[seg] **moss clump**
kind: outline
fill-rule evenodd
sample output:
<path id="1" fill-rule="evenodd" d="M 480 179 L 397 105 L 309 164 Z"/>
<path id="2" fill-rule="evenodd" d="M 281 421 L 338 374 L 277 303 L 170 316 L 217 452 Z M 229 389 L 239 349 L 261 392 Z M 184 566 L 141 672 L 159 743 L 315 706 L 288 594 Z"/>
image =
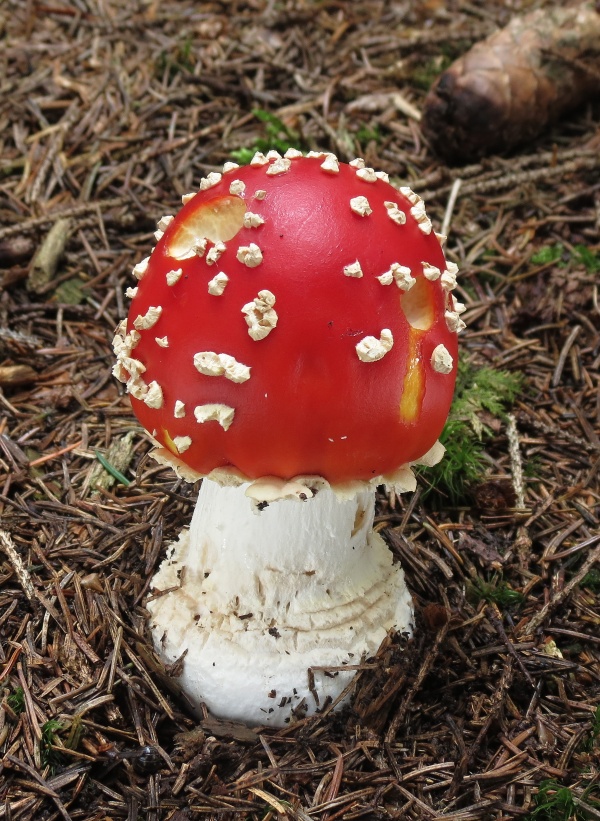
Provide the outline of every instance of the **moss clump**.
<path id="1" fill-rule="evenodd" d="M 428 486 L 426 493 L 435 490 L 453 504 L 459 504 L 465 500 L 470 486 L 482 479 L 487 463 L 484 454 L 485 442 L 493 433 L 490 423 L 495 419 L 502 420 L 522 389 L 523 382 L 522 375 L 489 367 L 478 368 L 469 361 L 461 358 L 459 362 L 454 400 L 440 440 L 446 449 L 446 454 L 440 463 L 432 468 L 428 468 L 422 475 Z"/>
<path id="2" fill-rule="evenodd" d="M 482 601 L 495 604 L 503 610 L 505 610 L 517 607 L 525 602 L 525 596 L 520 592 L 511 588 L 505 581 L 494 577 L 491 581 L 487 582 L 480 578 L 474 579 L 467 589 L 467 597 L 473 604 L 477 604 Z"/>
<path id="3" fill-rule="evenodd" d="M 21 686 L 17 686 L 6 698 L 6 702 L 16 715 L 20 715 L 25 708 L 24 690 Z"/>
<path id="4" fill-rule="evenodd" d="M 549 779 L 542 782 L 534 799 L 535 807 L 527 818 L 539 821 L 585 821 L 597 816 L 597 812 L 600 807 L 600 802 L 591 794 L 597 792 L 597 785 L 587 789 L 578 797 L 572 789 L 553 779 Z M 587 812 L 589 807 L 592 812 Z M 581 802 L 586 805 L 582 807 Z"/>

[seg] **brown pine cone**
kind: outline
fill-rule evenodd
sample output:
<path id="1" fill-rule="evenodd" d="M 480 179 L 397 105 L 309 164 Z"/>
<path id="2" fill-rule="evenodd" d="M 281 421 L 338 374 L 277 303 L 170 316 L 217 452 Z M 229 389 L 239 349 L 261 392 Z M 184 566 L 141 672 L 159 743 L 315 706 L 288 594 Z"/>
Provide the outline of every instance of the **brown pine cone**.
<path id="1" fill-rule="evenodd" d="M 471 162 L 489 153 L 505 153 L 519 144 L 538 136 L 552 122 L 600 92 L 600 15 L 588 4 L 567 8 L 541 9 L 512 20 L 509 25 L 477 44 L 439 77 L 429 92 L 424 105 L 422 129 L 434 151 L 451 163 Z"/>

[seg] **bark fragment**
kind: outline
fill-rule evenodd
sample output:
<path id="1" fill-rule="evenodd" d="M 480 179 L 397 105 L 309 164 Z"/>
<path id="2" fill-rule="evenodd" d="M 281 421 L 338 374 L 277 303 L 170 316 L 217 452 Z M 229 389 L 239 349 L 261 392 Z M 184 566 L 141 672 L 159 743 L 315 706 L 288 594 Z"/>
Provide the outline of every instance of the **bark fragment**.
<path id="1" fill-rule="evenodd" d="M 60 218 L 56 221 L 44 239 L 33 260 L 28 278 L 27 286 L 29 290 L 35 293 L 43 293 L 46 287 L 53 279 L 63 255 L 72 230 L 72 220 Z"/>
<path id="2" fill-rule="evenodd" d="M 27 365 L 5 365 L 0 367 L 0 386 L 4 387 L 8 387 L 25 384 L 35 381 L 37 377 L 36 371 L 31 367 Z"/>

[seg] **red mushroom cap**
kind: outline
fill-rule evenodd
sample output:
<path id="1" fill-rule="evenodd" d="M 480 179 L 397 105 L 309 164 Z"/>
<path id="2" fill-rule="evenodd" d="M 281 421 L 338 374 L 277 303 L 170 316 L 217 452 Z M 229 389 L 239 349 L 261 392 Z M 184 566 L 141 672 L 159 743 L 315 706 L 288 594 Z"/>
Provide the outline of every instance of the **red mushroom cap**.
<path id="1" fill-rule="evenodd" d="M 158 242 L 150 257 L 133 269 L 139 281 L 128 318 L 115 337 L 116 375 L 127 383 L 135 415 L 160 444 L 197 473 L 204 475 L 219 467 L 233 467 L 249 478 L 320 475 L 333 484 L 385 475 L 423 456 L 435 443 L 447 417 L 455 382 L 460 307 L 451 294 L 457 268 L 446 259 L 419 197 L 407 188 L 397 189 L 358 160 L 347 166 L 328 154 L 303 157 L 292 151 L 283 159 L 274 152 L 242 168 L 227 166 L 224 175 L 211 174 L 176 216 L 159 222 Z"/>

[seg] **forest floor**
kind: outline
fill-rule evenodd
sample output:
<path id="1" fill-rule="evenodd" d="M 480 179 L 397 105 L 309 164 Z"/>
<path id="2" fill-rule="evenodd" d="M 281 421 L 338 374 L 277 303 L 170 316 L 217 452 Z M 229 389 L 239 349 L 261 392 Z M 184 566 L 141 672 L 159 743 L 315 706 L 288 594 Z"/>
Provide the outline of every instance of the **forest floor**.
<path id="1" fill-rule="evenodd" d="M 537 819 L 600 818 L 600 303 L 600 146 L 597 105 L 580 110 L 507 159 L 496 156 L 462 167 L 449 167 L 426 147 L 418 122 L 427 88 L 449 62 L 530 3 L 298 0 L 209 2 L 141 0 L 3 0 L 0 11 L 0 818 L 153 821 L 208 819 Z M 199 724 L 187 709 L 172 671 L 164 671 L 152 652 L 143 602 L 166 546 L 190 520 L 197 490 L 151 460 L 149 442 L 132 415 L 129 400 L 111 374 L 113 330 L 127 311 L 123 295 L 133 265 L 149 252 L 157 219 L 179 208 L 180 197 L 226 161 L 261 147 L 333 150 L 343 161 L 357 156 L 423 195 L 436 229 L 448 222 L 446 254 L 460 266 L 459 298 L 468 306 L 461 340 L 462 377 L 456 421 L 470 452 L 455 454 L 452 476 L 422 473 L 415 495 L 380 494 L 376 526 L 404 566 L 416 609 L 417 631 L 409 642 L 391 638 L 355 678 L 348 707 L 291 722 L 284 730 L 233 726 L 207 715 Z"/>

